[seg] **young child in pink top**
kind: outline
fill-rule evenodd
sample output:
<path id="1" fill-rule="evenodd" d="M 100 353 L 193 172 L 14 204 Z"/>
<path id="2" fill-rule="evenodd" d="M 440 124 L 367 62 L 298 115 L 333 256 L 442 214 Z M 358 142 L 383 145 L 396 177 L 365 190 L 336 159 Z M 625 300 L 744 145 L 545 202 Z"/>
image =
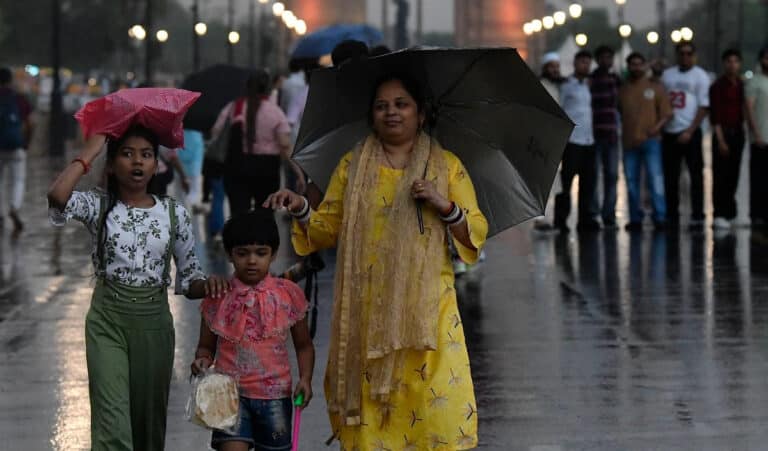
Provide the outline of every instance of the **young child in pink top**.
<path id="1" fill-rule="evenodd" d="M 217 292 L 206 298 L 201 305 L 202 316 L 199 342 L 191 370 L 195 375 L 213 364 L 220 371 L 237 377 L 240 391 L 241 426 L 235 435 L 214 430 L 211 445 L 215 449 L 226 451 L 267 450 L 291 450 L 291 432 L 292 396 L 303 394 L 305 407 L 312 397 L 311 381 L 314 363 L 314 350 L 307 323 L 308 304 L 303 292 L 295 283 L 270 276 L 269 270 L 279 246 L 279 232 L 272 212 L 265 209 L 242 214 L 228 221 L 223 228 L 223 244 L 236 271 L 226 292 Z M 300 380 L 293 390 L 287 340 L 290 331 L 297 356 Z"/>

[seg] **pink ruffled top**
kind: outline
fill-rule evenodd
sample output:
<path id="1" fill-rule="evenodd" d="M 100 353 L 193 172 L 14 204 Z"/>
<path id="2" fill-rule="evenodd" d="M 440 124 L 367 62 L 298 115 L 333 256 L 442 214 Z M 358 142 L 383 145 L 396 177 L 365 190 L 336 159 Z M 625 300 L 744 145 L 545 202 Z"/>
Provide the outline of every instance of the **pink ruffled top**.
<path id="1" fill-rule="evenodd" d="M 217 369 L 238 378 L 241 395 L 256 399 L 278 399 L 292 396 L 291 370 L 287 342 L 289 329 L 306 315 L 309 306 L 303 291 L 296 283 L 268 276 L 256 286 L 246 285 L 234 276 L 231 281 L 232 290 L 224 297 L 219 299 L 207 298 L 201 304 L 201 314 L 212 332 L 218 336 L 215 364 Z"/>

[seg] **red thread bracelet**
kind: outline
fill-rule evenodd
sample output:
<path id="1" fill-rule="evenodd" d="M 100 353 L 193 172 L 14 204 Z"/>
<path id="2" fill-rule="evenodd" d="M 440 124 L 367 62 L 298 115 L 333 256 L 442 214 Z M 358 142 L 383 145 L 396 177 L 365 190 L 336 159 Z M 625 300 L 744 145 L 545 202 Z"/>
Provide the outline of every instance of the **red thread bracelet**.
<path id="1" fill-rule="evenodd" d="M 91 167 L 87 162 L 80 158 L 74 158 L 71 163 L 73 163 L 77 162 L 81 164 L 83 168 L 84 172 L 84 174 L 86 174 L 90 171 Z"/>

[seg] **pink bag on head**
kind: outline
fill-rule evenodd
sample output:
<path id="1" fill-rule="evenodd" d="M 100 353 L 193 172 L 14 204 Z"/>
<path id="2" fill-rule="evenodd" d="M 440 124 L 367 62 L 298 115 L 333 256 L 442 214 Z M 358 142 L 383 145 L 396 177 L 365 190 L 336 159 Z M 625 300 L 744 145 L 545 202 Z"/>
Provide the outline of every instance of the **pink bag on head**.
<path id="1" fill-rule="evenodd" d="M 86 139 L 95 134 L 103 134 L 113 139 L 120 137 L 131 125 L 138 124 L 148 128 L 157 134 L 161 145 L 170 148 L 179 148 L 184 146 L 183 131 L 183 118 L 190 106 L 200 97 L 201 93 L 171 88 L 137 88 L 133 89 L 124 89 L 87 103 L 75 115 L 82 128 Z"/>

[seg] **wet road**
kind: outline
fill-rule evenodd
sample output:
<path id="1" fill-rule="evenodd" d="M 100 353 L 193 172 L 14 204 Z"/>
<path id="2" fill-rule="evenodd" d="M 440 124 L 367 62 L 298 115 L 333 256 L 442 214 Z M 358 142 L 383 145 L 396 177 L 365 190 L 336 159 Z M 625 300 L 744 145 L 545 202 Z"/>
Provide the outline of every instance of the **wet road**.
<path id="1" fill-rule="evenodd" d="M 494 238 L 487 246 L 488 260 L 466 281 L 460 281 L 462 309 L 477 393 L 482 449 L 546 451 L 571 450 L 768 450 L 768 235 L 741 229 L 729 234 L 653 233 L 602 232 L 591 236 L 535 235 L 524 225 Z M 15 238 L 6 228 L 0 236 L 0 450 L 88 449 L 89 421 L 83 327 L 92 284 L 87 235 L 81 227 L 71 226 L 58 230 L 47 225 L 43 192 L 55 163 L 43 157 L 30 164 L 26 231 Z M 176 324 L 177 350 L 169 413 L 168 450 L 207 449 L 208 433 L 183 420 L 189 361 L 196 343 L 198 323 L 197 303 L 174 297 L 171 302 Z M 317 396 L 304 418 L 303 450 L 322 450 L 328 434 L 321 388 L 327 345 L 331 270 L 326 270 L 321 280 L 320 322 L 316 344 L 319 358 L 315 377 Z M 199 250 L 209 268 L 225 268 L 221 253 L 201 244 Z M 291 257 L 285 248 L 276 269 L 289 265 Z"/>

